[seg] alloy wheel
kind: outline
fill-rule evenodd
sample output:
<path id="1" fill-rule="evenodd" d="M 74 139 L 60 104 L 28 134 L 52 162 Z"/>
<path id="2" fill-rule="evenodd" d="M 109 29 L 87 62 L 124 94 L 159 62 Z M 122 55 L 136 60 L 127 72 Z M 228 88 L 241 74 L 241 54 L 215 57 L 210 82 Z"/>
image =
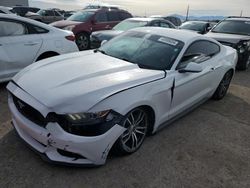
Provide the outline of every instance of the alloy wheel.
<path id="1" fill-rule="evenodd" d="M 142 109 L 138 108 L 130 112 L 125 120 L 123 125 L 126 129 L 126 131 L 122 134 L 121 138 L 121 142 L 124 150 L 128 153 L 131 153 L 136 151 L 141 145 L 145 138 L 147 132 L 148 124 L 148 117 L 146 112 Z"/>
<path id="2" fill-rule="evenodd" d="M 87 36 L 84 34 L 79 34 L 76 41 L 77 45 L 79 49 L 80 50 L 84 50 L 88 49 L 89 45 L 89 40 L 88 36 Z"/>

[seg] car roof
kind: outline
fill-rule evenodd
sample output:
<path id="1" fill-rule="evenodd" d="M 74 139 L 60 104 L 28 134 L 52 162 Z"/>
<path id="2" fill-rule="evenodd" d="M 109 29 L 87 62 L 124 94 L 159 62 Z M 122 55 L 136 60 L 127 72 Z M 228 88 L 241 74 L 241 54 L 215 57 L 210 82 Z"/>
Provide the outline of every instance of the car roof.
<path id="1" fill-rule="evenodd" d="M 203 24 L 208 23 L 210 22 L 202 21 L 187 21 L 183 23 L 193 22 L 191 23 L 205 23 Z"/>
<path id="2" fill-rule="evenodd" d="M 231 17 L 227 18 L 224 20 L 238 21 L 248 21 L 249 22 L 250 21 L 250 17 L 234 17 L 230 18 Z"/>
<path id="3" fill-rule="evenodd" d="M 216 43 L 219 43 L 214 40 L 210 38 L 203 35 L 197 34 L 196 32 L 192 32 L 184 30 L 174 29 L 167 28 L 153 27 L 141 27 L 130 30 L 131 31 L 135 31 L 147 33 L 164 36 L 167 37 L 179 40 L 185 43 L 189 43 L 188 42 L 193 40 L 194 39 L 198 39 L 212 41 Z"/>
<path id="4" fill-rule="evenodd" d="M 45 24 L 41 22 L 36 21 L 31 19 L 19 16 L 15 14 L 6 14 L 0 13 L 0 18 L 3 18 L 16 20 L 29 23 L 43 28 L 51 31 L 59 30 L 61 29 L 58 29 L 52 26 Z M 61 31 L 63 31 L 62 29 Z"/>
<path id="5" fill-rule="evenodd" d="M 128 20 L 141 21 L 147 21 L 147 22 L 155 20 L 165 20 L 161 18 L 151 17 L 146 17 L 148 18 L 142 17 L 135 17 L 133 18 L 126 19 Z"/>

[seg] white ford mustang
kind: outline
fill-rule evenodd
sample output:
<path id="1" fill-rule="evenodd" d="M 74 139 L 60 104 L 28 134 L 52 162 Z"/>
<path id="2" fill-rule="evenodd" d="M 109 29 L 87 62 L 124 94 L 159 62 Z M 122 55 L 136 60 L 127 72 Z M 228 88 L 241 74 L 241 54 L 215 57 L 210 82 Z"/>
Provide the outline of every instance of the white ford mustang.
<path id="1" fill-rule="evenodd" d="M 65 55 L 38 62 L 26 68 L 14 77 L 7 87 L 9 91 L 9 105 L 13 118 L 13 124 L 20 137 L 32 147 L 44 156 L 47 160 L 58 163 L 80 165 L 103 165 L 111 148 L 120 154 L 129 154 L 135 152 L 142 144 L 146 135 L 154 133 L 169 122 L 189 111 L 206 100 L 212 98 L 221 99 L 225 96 L 235 69 L 237 54 L 234 49 L 224 46 L 212 39 L 187 31 L 148 27 L 131 30 L 111 40 L 97 50 Z"/>

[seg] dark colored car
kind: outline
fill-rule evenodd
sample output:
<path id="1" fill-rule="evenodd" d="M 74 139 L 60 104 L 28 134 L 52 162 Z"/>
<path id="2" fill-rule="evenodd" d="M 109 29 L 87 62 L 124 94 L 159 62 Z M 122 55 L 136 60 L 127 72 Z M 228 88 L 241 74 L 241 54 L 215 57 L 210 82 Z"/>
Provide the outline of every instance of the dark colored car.
<path id="1" fill-rule="evenodd" d="M 176 26 L 180 26 L 182 23 L 181 19 L 175 16 L 167 16 L 155 15 L 150 17 L 155 18 L 162 18 L 171 22 L 172 23 Z"/>
<path id="2" fill-rule="evenodd" d="M 249 67 L 250 61 L 250 17 L 228 17 L 217 24 L 207 35 L 208 36 L 215 39 L 224 45 L 232 47 L 236 49 L 238 53 L 238 58 L 237 69 L 240 70 L 245 70 Z"/>
<path id="3" fill-rule="evenodd" d="M 74 14 L 71 16 L 66 20 L 53 23 L 51 25 L 55 26 L 55 27 L 68 30 L 73 31 L 76 37 L 76 43 L 80 51 L 81 50 L 85 50 L 90 48 L 90 36 L 92 32 L 96 31 L 105 30 L 109 30 L 111 29 L 122 20 L 132 17 L 132 15 L 128 12 L 124 10 L 118 9 L 111 9 L 103 8 L 101 9 L 91 9 L 79 11 Z"/>
<path id="4" fill-rule="evenodd" d="M 15 6 L 17 7 L 13 7 L 12 12 L 13 12 L 20 16 L 25 17 L 28 12 L 32 12 L 35 13 L 39 11 L 41 9 L 34 7 L 29 7 L 19 6 Z"/>
<path id="5" fill-rule="evenodd" d="M 109 40 L 125 31 L 126 31 L 133 28 L 147 26 L 171 28 L 176 28 L 172 23 L 168 21 L 161 18 L 130 18 L 123 21 L 118 24 L 111 30 L 106 30 L 93 32 L 90 38 L 91 42 L 91 48 L 96 48 L 100 47 L 102 41 L 107 40 Z"/>
<path id="6" fill-rule="evenodd" d="M 213 25 L 211 23 L 203 21 L 188 21 L 184 23 L 178 28 L 181 29 L 182 29 L 194 31 L 200 34 L 206 34 L 211 28 L 212 30 Z"/>

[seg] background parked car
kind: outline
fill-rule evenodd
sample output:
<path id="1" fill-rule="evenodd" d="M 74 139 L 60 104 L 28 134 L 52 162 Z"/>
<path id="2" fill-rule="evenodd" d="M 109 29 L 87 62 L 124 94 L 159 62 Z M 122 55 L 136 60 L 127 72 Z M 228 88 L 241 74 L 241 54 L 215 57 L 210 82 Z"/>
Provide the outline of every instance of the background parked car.
<path id="1" fill-rule="evenodd" d="M 68 31 L 64 31 L 27 18 L 23 18 L 19 16 L 13 15 L 0 14 L 0 82 L 7 81 L 19 71 L 23 68 L 32 63 L 39 60 L 58 55 L 67 53 L 72 52 L 79 51 L 74 41 L 74 36 L 72 32 Z"/>
<path id="2" fill-rule="evenodd" d="M 203 21 L 188 21 L 184 23 L 178 28 L 181 29 L 182 29 L 194 31 L 200 34 L 206 34 L 211 28 L 212 30 L 213 25 L 211 23 Z"/>
<path id="3" fill-rule="evenodd" d="M 68 30 L 73 31 L 73 32 L 76 36 L 76 41 L 77 45 L 80 50 L 85 50 L 90 48 L 90 36 L 92 32 L 102 30 L 109 30 L 111 29 L 122 20 L 132 17 L 132 15 L 128 12 L 124 10 L 118 9 L 112 9 L 103 8 L 99 9 L 91 9 L 80 11 L 79 11 L 71 16 L 66 20 L 61 21 L 50 24 L 52 25 L 59 28 Z"/>
<path id="4" fill-rule="evenodd" d="M 157 18 L 162 18 L 169 21 L 175 25 L 176 26 L 180 26 L 182 23 L 181 19 L 177 17 L 173 16 L 164 16 L 158 15 L 154 15 L 150 17 Z"/>
<path id="5" fill-rule="evenodd" d="M 70 18 L 69 17 L 71 16 L 77 12 L 78 11 L 65 11 L 64 15 L 63 13 L 64 19 Z"/>
<path id="6" fill-rule="evenodd" d="M 100 47 L 102 41 L 107 40 L 107 41 L 120 34 L 123 33 L 123 32 L 133 28 L 147 26 L 159 27 L 172 28 L 176 28 L 172 23 L 164 19 L 160 18 L 130 18 L 121 22 L 115 26 L 112 30 L 108 30 L 98 31 L 92 33 L 90 38 L 91 42 L 91 48 L 96 48 Z"/>
<path id="7" fill-rule="evenodd" d="M 230 17 L 223 20 L 216 25 L 207 35 L 208 36 L 213 38 L 217 40 L 223 44 L 234 48 L 237 50 L 238 54 L 238 58 L 237 69 L 240 70 L 244 70 L 248 69 L 250 62 L 250 17 Z"/>
<path id="8" fill-rule="evenodd" d="M 7 14 L 13 14 L 12 9 L 13 8 L 8 7 L 0 6 L 0 13 Z"/>
<path id="9" fill-rule="evenodd" d="M 26 14 L 26 18 L 27 17 L 31 19 L 35 19 L 34 20 L 49 24 L 50 23 L 57 21 L 63 20 L 64 18 L 58 11 L 49 9 L 41 9 L 43 10 L 39 10 L 37 13 L 33 13 L 29 12 Z"/>
<path id="10" fill-rule="evenodd" d="M 34 7 L 29 7 L 19 6 L 15 6 L 17 7 L 13 7 L 12 11 L 18 15 L 24 17 L 25 17 L 25 16 L 28 12 L 32 12 L 35 13 L 39 11 L 41 9 Z"/>

